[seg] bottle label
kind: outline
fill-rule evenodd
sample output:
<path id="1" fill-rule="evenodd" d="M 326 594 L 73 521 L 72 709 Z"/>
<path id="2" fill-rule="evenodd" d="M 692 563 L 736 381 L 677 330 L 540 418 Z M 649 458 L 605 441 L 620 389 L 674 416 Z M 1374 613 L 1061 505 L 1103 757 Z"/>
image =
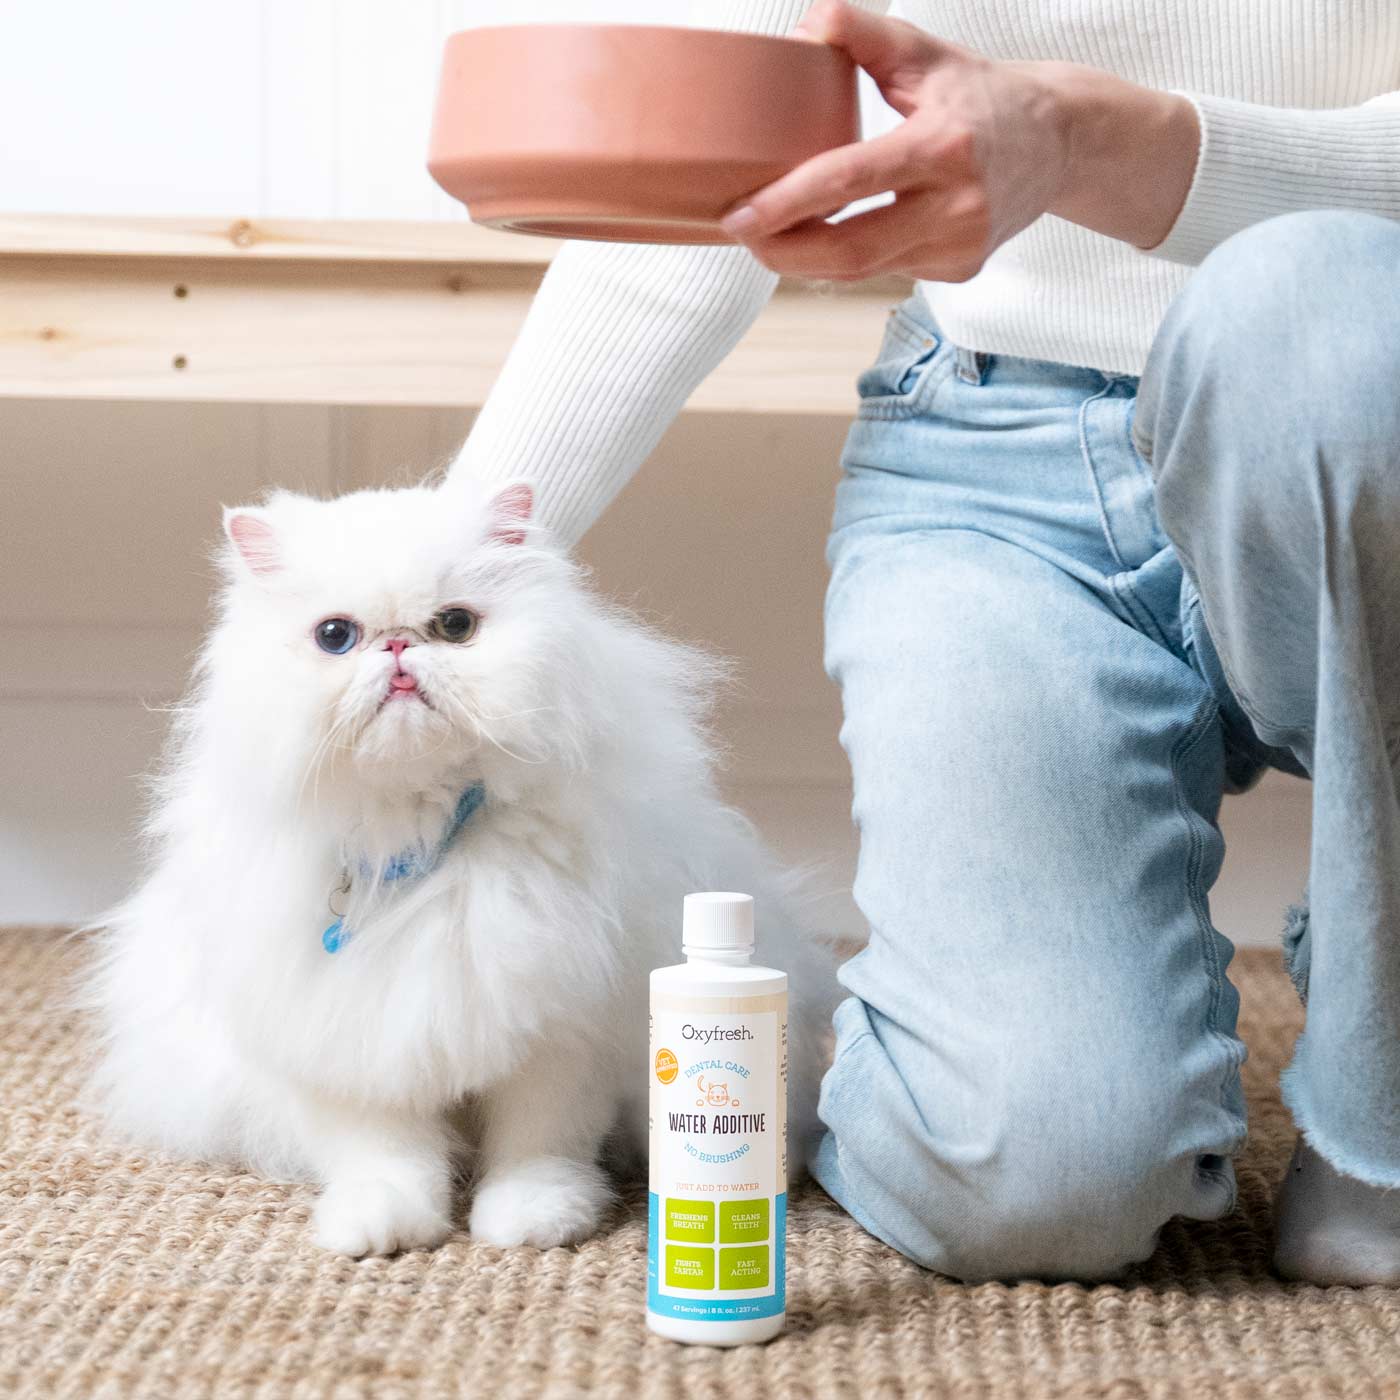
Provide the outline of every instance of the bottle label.
<path id="1" fill-rule="evenodd" d="M 652 1000 L 650 1048 L 650 1143 L 648 1253 L 648 1308 L 663 1316 L 695 1320 L 750 1320 L 774 1316 L 785 1309 L 787 994 L 742 997 L 699 997 L 656 992 Z"/>

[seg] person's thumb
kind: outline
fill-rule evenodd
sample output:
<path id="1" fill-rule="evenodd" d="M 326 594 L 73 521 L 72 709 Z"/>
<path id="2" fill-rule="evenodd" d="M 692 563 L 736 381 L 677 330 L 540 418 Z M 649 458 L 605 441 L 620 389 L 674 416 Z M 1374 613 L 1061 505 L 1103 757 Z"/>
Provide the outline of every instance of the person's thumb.
<path id="1" fill-rule="evenodd" d="M 803 17 L 793 31 L 795 36 L 831 45 L 846 52 L 856 64 L 872 76 L 888 103 L 905 116 L 912 107 L 919 80 L 933 67 L 953 53 L 952 48 L 907 22 L 876 15 L 841 0 L 820 0 Z"/>

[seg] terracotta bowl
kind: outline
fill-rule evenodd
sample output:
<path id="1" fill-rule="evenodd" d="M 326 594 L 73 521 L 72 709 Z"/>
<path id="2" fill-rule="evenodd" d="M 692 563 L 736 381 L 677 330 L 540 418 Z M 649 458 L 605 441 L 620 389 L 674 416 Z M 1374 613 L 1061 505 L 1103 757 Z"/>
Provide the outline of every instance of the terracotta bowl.
<path id="1" fill-rule="evenodd" d="M 683 28 L 618 25 L 552 24 L 480 28 L 454 34 L 447 42 L 432 133 L 429 172 L 446 191 L 466 204 L 475 222 L 531 234 L 628 242 L 708 244 L 729 242 L 717 221 L 736 201 L 823 150 L 859 139 L 855 69 L 843 53 L 803 40 Z"/>

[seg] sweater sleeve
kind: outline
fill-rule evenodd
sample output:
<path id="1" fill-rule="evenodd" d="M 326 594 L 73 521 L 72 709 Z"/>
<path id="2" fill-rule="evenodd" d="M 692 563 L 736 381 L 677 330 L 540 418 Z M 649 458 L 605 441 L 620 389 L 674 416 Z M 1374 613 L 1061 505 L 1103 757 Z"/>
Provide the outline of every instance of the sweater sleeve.
<path id="1" fill-rule="evenodd" d="M 466 474 L 489 480 L 528 479 L 536 487 L 537 518 L 568 544 L 576 542 L 645 460 L 695 388 L 741 339 L 770 298 L 778 279 L 742 248 L 632 245 L 570 242 L 555 257 L 500 373 L 448 478 Z M 810 0 L 694 0 L 691 19 L 704 27 L 779 34 L 789 31 L 809 7 Z M 860 0 L 868 8 L 885 9 L 888 0 Z"/>
<path id="2" fill-rule="evenodd" d="M 1183 92 L 1196 108 L 1202 137 L 1197 168 L 1185 202 L 1165 240 L 1148 253 L 1170 261 L 1194 265 L 1233 233 L 1274 216 L 1295 211 L 1333 208 L 1369 211 L 1400 221 L 1400 93 L 1386 94 L 1358 107 L 1336 110 L 1278 108 Z"/>
<path id="3" fill-rule="evenodd" d="M 778 279 L 742 249 L 635 246 L 570 242 L 555 256 L 507 358 L 448 477 L 463 473 L 489 481 L 525 478 L 536 488 L 536 518 L 568 545 L 576 542 L 638 469 L 696 387 L 740 339 L 767 302 Z"/>

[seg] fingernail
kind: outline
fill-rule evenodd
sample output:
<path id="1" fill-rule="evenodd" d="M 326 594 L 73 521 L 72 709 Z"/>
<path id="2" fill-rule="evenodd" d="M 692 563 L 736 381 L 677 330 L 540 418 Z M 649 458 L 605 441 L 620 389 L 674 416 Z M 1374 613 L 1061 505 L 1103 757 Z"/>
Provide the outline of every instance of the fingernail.
<path id="1" fill-rule="evenodd" d="M 725 216 L 721 221 L 721 227 L 724 232 L 737 239 L 741 239 L 754 230 L 758 222 L 756 211 L 750 206 L 742 206 Z"/>

